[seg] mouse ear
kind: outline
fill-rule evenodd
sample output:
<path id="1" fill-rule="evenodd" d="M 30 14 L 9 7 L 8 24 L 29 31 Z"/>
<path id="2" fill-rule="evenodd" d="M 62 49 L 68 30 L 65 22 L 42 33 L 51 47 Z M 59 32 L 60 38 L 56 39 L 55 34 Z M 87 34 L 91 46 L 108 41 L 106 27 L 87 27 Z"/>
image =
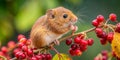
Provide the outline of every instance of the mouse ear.
<path id="1" fill-rule="evenodd" d="M 47 17 L 51 19 L 55 18 L 55 13 L 53 9 L 49 10 L 47 10 Z"/>

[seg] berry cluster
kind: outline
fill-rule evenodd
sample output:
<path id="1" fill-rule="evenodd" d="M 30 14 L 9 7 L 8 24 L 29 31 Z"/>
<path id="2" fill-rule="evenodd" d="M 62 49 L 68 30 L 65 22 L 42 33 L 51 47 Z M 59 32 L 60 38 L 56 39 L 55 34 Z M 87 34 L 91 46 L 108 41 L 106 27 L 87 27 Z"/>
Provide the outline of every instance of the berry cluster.
<path id="1" fill-rule="evenodd" d="M 105 19 L 103 15 L 99 15 L 96 17 L 97 18 L 92 21 L 92 25 L 96 27 L 99 27 L 105 23 L 103 22 L 107 23 L 107 21 L 105 21 Z M 116 14 L 112 13 L 109 15 L 109 19 L 107 20 L 110 20 L 114 22 L 118 21 L 116 20 L 117 18 Z"/>
<path id="2" fill-rule="evenodd" d="M 15 54 L 15 57 L 17 57 L 17 59 L 25 59 L 26 58 L 28 60 L 52 60 L 52 55 L 50 54 L 33 54 L 33 51 L 30 49 L 28 49 L 27 52 L 24 52 L 20 51 Z"/>
<path id="3" fill-rule="evenodd" d="M 110 17 L 106 20 L 105 21 L 104 16 L 100 15 L 98 15 L 96 19 L 92 21 L 92 24 L 95 28 L 95 32 L 98 38 L 100 38 L 100 42 L 103 46 L 104 45 L 108 42 L 112 45 L 112 49 L 116 48 L 114 49 L 117 50 L 118 48 L 117 46 L 117 49 L 115 45 L 114 47 L 113 40 L 118 39 L 120 38 L 116 37 L 118 38 L 114 38 L 115 36 L 116 31 L 118 33 L 120 33 L 120 23 L 115 24 L 117 25 L 108 24 L 108 21 L 117 22 L 116 18 L 117 20 L 117 18 L 116 14 L 112 13 L 108 16 Z M 112 55 L 118 59 L 116 60 L 120 60 L 120 57 L 117 57 L 120 55 L 116 55 L 120 53 L 118 52 L 114 51 L 117 52 Z M 107 58 L 103 56 L 105 58 L 103 59 L 101 60 L 107 60 Z M 104 53 L 101 54 L 104 55 Z M 116 43 L 117 43 L 117 42 L 116 41 Z M 98 58 L 98 60 L 99 60 L 99 59 Z"/>
<path id="4" fill-rule="evenodd" d="M 107 40 L 110 44 L 112 42 L 113 38 L 114 32 L 114 28 L 108 24 L 107 24 L 109 20 L 113 21 L 114 22 L 118 21 L 115 19 L 117 18 L 116 14 L 112 13 L 109 15 L 109 18 L 106 22 L 104 16 L 100 15 L 97 16 L 95 20 L 92 21 L 92 25 L 96 27 L 95 30 L 95 32 L 98 38 L 100 38 L 100 42 L 103 46 L 104 45 L 107 43 Z M 116 30 L 117 31 L 119 31 L 120 27 L 119 29 L 119 25 L 118 23 Z M 111 31 L 112 29 L 113 31 Z M 108 28 L 108 29 L 107 30 L 107 28 Z"/>
<path id="5" fill-rule="evenodd" d="M 18 48 L 14 49 L 14 54 L 17 59 L 22 59 L 35 60 L 51 60 L 52 59 L 52 55 L 48 53 L 40 53 L 36 54 L 32 51 L 37 50 L 34 48 L 30 48 L 30 40 L 25 38 L 25 36 L 23 35 L 19 35 L 18 38 L 19 43 L 18 44 Z"/>
<path id="6" fill-rule="evenodd" d="M 107 41 L 110 43 L 112 42 L 114 33 L 112 32 L 106 33 L 105 30 L 104 32 L 102 28 L 97 28 L 96 27 L 95 32 L 98 38 L 100 38 L 100 42 L 103 46 L 104 45 L 108 42 Z"/>
<path id="7" fill-rule="evenodd" d="M 96 27 L 100 26 L 101 23 L 104 22 L 104 16 L 100 15 L 98 15 L 97 18 L 92 21 L 92 25 Z"/>
<path id="8" fill-rule="evenodd" d="M 72 41 L 73 39 L 71 38 L 66 40 L 66 44 L 68 45 L 72 45 L 71 46 L 69 50 L 69 53 L 73 56 L 80 56 L 82 53 L 83 52 L 87 49 L 88 46 L 92 46 L 94 42 L 95 41 L 91 38 L 90 38 L 86 40 L 85 39 L 84 35 L 85 36 L 84 34 L 81 34 L 79 35 L 78 36 L 74 38 L 74 40 L 73 44 Z"/>
<path id="9" fill-rule="evenodd" d="M 9 60 L 10 58 L 9 54 L 8 54 L 10 50 L 14 48 L 16 44 L 14 41 L 9 41 L 7 45 L 8 46 L 3 46 L 1 47 L 0 56 L 4 56 Z M 2 60 L 1 57 L 0 60 Z"/>
<path id="10" fill-rule="evenodd" d="M 2 47 L 0 52 L 0 56 L 3 56 L 7 58 L 7 60 L 9 60 L 13 58 L 10 56 L 14 56 L 15 59 L 22 60 L 24 59 L 29 60 L 52 60 L 52 55 L 48 52 L 43 52 L 35 53 L 34 51 L 38 49 L 34 48 L 31 48 L 31 44 L 30 46 L 31 42 L 29 38 L 28 40 L 24 35 L 20 34 L 19 36 L 18 34 L 18 43 L 17 44 L 13 41 L 9 41 L 8 44 L 7 48 L 6 46 L 4 46 Z M 9 55 L 12 53 L 9 54 L 9 52 L 12 52 L 13 55 Z M 3 60 L 1 57 L 0 60 Z"/>
<path id="11" fill-rule="evenodd" d="M 99 54 L 99 55 L 94 58 L 94 60 L 108 60 L 108 51 L 104 50 Z"/>

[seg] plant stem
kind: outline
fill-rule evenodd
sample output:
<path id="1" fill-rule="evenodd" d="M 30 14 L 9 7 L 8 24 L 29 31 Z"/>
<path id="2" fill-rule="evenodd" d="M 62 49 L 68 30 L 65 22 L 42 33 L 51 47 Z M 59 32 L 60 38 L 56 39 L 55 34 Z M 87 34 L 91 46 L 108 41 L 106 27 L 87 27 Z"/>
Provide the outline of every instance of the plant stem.
<path id="1" fill-rule="evenodd" d="M 15 57 L 11 59 L 9 60 L 17 60 L 17 58 Z"/>
<path id="2" fill-rule="evenodd" d="M 2 60 L 7 60 L 7 58 L 3 56 L 0 56 L 0 58 L 4 59 Z"/>
<path id="3" fill-rule="evenodd" d="M 95 27 L 92 28 L 81 32 L 80 32 L 67 36 L 60 39 L 59 42 L 61 42 L 65 40 L 74 36 L 76 36 L 80 34 L 87 33 L 95 30 Z M 54 46 L 56 44 L 52 43 L 51 45 Z"/>

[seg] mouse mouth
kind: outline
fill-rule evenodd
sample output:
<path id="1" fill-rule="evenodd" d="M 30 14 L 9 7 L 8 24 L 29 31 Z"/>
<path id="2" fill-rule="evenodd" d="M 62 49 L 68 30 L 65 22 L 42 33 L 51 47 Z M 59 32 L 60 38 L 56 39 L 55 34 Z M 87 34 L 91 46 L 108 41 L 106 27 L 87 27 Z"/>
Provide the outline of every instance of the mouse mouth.
<path id="1" fill-rule="evenodd" d="M 64 27 L 70 27 L 72 25 L 76 25 L 74 24 L 78 21 L 74 21 L 70 20 L 68 23 L 64 24 Z"/>
<path id="2" fill-rule="evenodd" d="M 74 25 L 77 21 L 76 19 L 76 21 L 70 20 L 69 24 L 70 22 L 70 25 Z"/>
<path id="3" fill-rule="evenodd" d="M 75 25 L 76 22 L 70 21 L 67 25 L 69 26 L 74 25 Z"/>

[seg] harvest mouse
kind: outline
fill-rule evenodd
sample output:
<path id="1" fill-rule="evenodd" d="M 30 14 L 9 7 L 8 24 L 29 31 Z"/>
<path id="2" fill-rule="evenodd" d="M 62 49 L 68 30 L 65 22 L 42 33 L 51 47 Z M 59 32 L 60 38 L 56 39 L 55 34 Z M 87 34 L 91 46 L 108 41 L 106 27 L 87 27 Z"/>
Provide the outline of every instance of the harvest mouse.
<path id="1" fill-rule="evenodd" d="M 73 27 L 75 23 L 76 23 L 78 18 L 77 17 L 77 16 L 72 13 L 73 12 L 63 7 L 56 7 L 58 8 L 51 9 L 47 11 L 45 15 L 41 17 L 35 22 L 33 26 L 30 34 L 30 38 L 32 42 L 32 44 L 35 48 L 39 48 L 44 47 L 50 45 L 50 43 L 54 42 L 55 41 L 65 34 L 69 32 L 71 30 L 71 26 Z"/>

